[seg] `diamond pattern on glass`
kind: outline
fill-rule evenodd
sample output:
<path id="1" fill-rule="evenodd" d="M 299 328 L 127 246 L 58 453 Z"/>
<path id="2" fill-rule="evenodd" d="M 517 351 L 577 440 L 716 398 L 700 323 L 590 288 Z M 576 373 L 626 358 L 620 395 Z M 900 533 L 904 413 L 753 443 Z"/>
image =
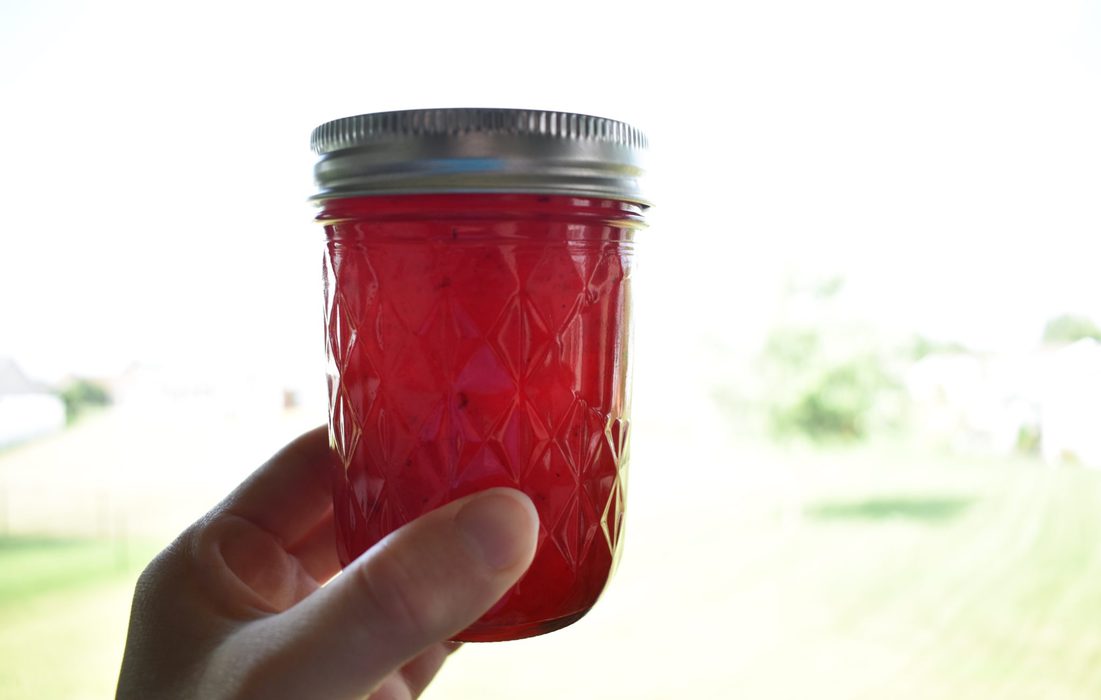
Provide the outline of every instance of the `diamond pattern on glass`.
<path id="1" fill-rule="evenodd" d="M 325 260 L 327 343 L 330 395 L 330 438 L 345 470 L 335 487 L 339 495 L 346 492 L 359 508 L 337 512 L 338 528 L 349 545 L 340 556 L 349 560 L 400 525 L 454 498 L 494 486 L 519 487 L 531 496 L 541 517 L 540 547 L 529 576 L 549 581 L 569 576 L 605 581 L 621 545 L 628 449 L 628 428 L 622 327 L 627 307 L 625 284 L 627 252 L 613 242 L 568 245 L 499 240 L 470 245 L 424 242 L 339 244 L 330 239 Z M 547 611 L 590 605 L 579 598 L 548 600 Z M 597 591 L 577 592 L 565 585 L 559 595 L 595 597 Z M 522 581 L 508 596 L 523 596 L 528 589 Z M 553 588 L 540 591 L 543 597 L 556 595 Z"/>

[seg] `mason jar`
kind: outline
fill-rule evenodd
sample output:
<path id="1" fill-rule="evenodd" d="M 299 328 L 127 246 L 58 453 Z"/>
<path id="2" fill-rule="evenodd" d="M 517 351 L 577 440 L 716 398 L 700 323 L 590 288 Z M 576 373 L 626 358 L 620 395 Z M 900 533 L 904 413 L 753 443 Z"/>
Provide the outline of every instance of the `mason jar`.
<path id="1" fill-rule="evenodd" d="M 325 228 L 324 282 L 330 442 L 334 453 L 334 511 L 340 559 L 345 566 L 396 528 L 454 499 L 491 487 L 512 487 L 529 495 L 539 514 L 540 528 L 535 559 L 523 577 L 478 621 L 455 637 L 462 641 L 498 641 L 543 634 L 576 622 L 592 607 L 609 579 L 622 546 L 630 436 L 631 281 L 634 239 L 648 205 L 639 188 L 644 136 L 623 122 L 572 113 L 510 109 L 429 109 L 361 115 L 332 121 L 314 130 L 317 219 Z"/>

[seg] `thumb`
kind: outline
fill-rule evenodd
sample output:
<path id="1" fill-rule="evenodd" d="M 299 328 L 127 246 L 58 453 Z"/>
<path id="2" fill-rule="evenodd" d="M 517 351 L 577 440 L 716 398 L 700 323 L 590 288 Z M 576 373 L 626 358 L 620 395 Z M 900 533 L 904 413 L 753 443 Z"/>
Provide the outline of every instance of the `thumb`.
<path id="1" fill-rule="evenodd" d="M 447 639 L 469 625 L 491 607 L 531 564 L 536 544 L 538 516 L 529 498 L 517 490 L 499 488 L 478 493 L 446 505 L 398 529 L 354 562 L 336 579 L 284 613 L 255 623 L 257 628 L 242 630 L 260 650 L 250 652 L 256 662 L 247 672 L 249 697 L 326 698 L 362 697 L 379 685 L 387 676 L 430 645 Z"/>

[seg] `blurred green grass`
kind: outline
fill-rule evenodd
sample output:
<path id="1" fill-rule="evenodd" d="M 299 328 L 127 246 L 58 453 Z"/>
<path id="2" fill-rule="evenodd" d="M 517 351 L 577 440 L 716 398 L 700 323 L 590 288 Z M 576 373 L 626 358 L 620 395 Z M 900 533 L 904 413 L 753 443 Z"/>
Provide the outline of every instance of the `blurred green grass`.
<path id="1" fill-rule="evenodd" d="M 733 449 L 720 469 L 646 456 L 635 461 L 625 559 L 606 597 L 586 619 L 561 633 L 506 645 L 466 647 L 446 668 L 426 698 L 569 697 L 644 698 L 707 697 L 852 699 L 857 698 L 1095 698 L 1101 689 L 1101 474 L 1075 469 L 1052 470 L 1032 462 L 915 454 L 898 446 L 817 452 L 745 446 Z M 669 478 L 670 466 L 679 464 L 688 472 Z"/>
<path id="2" fill-rule="evenodd" d="M 1033 461 L 936 455 L 895 444 L 816 450 L 698 440 L 669 428 L 642 425 L 635 438 L 625 555 L 606 595 L 586 618 L 561 632 L 520 642 L 466 646 L 448 664 L 425 696 L 428 700 L 518 698 L 806 698 L 848 700 L 854 698 L 1095 698 L 1101 691 L 1101 473 L 1075 468 L 1049 469 Z M 167 534 L 200 514 L 265 455 L 236 448 L 214 463 L 199 460 L 231 443 L 230 432 L 201 434 L 171 456 L 162 475 L 148 468 L 149 447 L 166 439 L 152 427 L 114 453 L 119 483 L 137 474 L 128 502 L 113 492 L 107 506 L 142 505 L 124 521 L 110 510 L 99 525 L 91 508 L 87 538 L 0 538 L 0 697 L 15 699 L 111 697 L 123 646 L 133 582 L 145 563 Z M 25 522 L 39 528 L 47 519 L 21 499 L 47 484 L 45 470 L 75 450 L 84 455 L 107 449 L 99 436 L 119 433 L 106 420 L 39 448 L 19 450 L 0 457 L 0 484 L 17 497 L 8 527 L 14 533 Z M 263 438 L 273 445 L 298 429 L 237 436 L 238 445 Z M 130 523 L 121 535 L 95 538 L 118 522 Z M 188 464 L 200 464 L 204 472 L 175 479 Z M 73 499 L 97 482 L 91 478 L 82 486 L 73 480 Z M 135 541 L 138 522 L 157 536 Z"/>
<path id="3" fill-rule="evenodd" d="M 6 698 L 100 698 L 113 697 L 115 680 L 125 638 L 127 620 L 134 581 L 146 561 L 153 555 L 155 547 L 147 543 L 19 537 L 0 537 L 0 695 Z"/>

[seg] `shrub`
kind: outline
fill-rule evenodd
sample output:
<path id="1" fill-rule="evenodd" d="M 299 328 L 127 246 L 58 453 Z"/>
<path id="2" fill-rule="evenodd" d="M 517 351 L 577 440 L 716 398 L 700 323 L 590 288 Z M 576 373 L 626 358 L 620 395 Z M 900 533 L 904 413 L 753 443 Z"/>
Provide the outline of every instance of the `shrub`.
<path id="1" fill-rule="evenodd" d="M 1101 329 L 1090 319 L 1083 316 L 1078 316 L 1070 314 L 1065 314 L 1049 320 L 1045 326 L 1043 337 L 1045 343 L 1067 344 L 1076 342 L 1083 339 L 1090 338 L 1101 341 Z"/>
<path id="2" fill-rule="evenodd" d="M 102 385 L 87 379 L 78 378 L 71 381 L 61 390 L 60 395 L 65 405 L 67 422 L 71 423 L 90 409 L 103 407 L 111 404 L 111 398 L 109 393 Z"/>

